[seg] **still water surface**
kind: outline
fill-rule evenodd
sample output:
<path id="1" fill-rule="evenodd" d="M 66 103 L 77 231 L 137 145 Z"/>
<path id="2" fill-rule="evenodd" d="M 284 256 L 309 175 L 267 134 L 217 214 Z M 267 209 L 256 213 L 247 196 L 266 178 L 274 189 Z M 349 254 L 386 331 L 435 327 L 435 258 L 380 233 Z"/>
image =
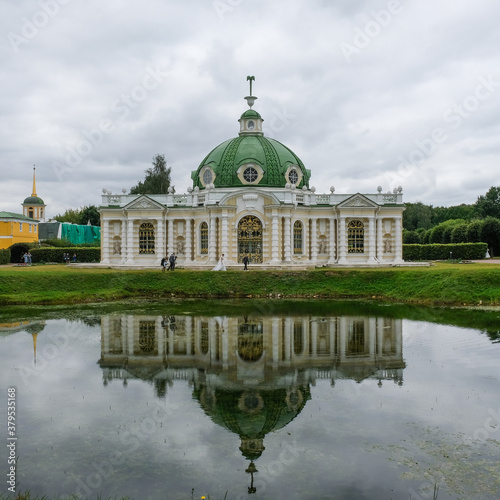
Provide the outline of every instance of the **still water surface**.
<path id="1" fill-rule="evenodd" d="M 61 314 L 34 320 L 4 322 L 0 326 L 0 359 L 1 415 L 6 415 L 7 388 L 17 389 L 17 478 L 20 490 L 62 498 L 77 496 L 84 498 L 127 496 L 136 499 L 269 499 L 409 499 L 432 498 L 435 487 L 439 498 L 492 499 L 500 498 L 500 344 L 496 335 L 476 329 L 412 320 L 392 314 L 366 314 L 359 304 L 355 314 L 339 314 L 333 306 L 307 315 L 303 307 L 283 313 L 270 313 L 262 308 L 200 315 L 188 310 L 172 312 L 168 307 L 137 311 L 119 309 L 78 317 Z"/>

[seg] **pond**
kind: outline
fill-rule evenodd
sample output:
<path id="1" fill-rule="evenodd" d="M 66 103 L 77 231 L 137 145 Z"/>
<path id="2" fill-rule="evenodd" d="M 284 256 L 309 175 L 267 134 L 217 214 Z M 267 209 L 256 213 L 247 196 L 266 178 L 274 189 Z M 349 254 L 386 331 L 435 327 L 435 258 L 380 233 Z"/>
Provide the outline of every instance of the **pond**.
<path id="1" fill-rule="evenodd" d="M 2 419 L 6 422 L 8 395 L 15 395 L 15 440 L 3 439 L 2 475 L 8 474 L 9 447 L 13 442 L 18 464 L 15 471 L 17 490 L 55 498 L 202 499 L 416 499 L 431 498 L 496 499 L 500 497 L 500 320 L 498 311 L 482 312 L 422 309 L 353 303 L 247 302 L 213 304 L 192 302 L 88 306 L 75 310 L 64 308 L 0 318 L 0 378 Z M 9 482 L 4 482 L 0 489 L 7 499 Z"/>

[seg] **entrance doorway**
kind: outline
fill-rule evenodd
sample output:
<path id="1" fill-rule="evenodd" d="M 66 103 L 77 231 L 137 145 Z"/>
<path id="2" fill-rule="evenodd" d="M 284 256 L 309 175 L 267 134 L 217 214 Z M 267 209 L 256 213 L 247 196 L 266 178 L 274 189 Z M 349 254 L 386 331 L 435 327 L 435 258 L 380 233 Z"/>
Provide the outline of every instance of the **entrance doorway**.
<path id="1" fill-rule="evenodd" d="M 262 223 L 256 216 L 246 216 L 239 221 L 238 228 L 238 262 L 242 262 L 244 256 L 247 255 L 249 259 L 250 263 L 262 263 Z"/>

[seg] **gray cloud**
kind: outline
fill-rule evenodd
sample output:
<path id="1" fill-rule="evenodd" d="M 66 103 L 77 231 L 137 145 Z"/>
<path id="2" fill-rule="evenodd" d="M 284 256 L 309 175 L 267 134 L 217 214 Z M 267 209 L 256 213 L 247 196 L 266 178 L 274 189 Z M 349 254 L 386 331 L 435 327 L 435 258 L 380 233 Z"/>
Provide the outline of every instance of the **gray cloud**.
<path id="1" fill-rule="evenodd" d="M 100 201 L 102 187 L 116 191 L 137 184 L 155 153 L 165 153 L 177 191 L 183 191 L 191 184 L 190 174 L 214 146 L 238 134 L 237 120 L 246 107 L 247 74 L 255 75 L 256 109 L 263 115 L 265 133 L 292 148 L 312 171 L 312 183 L 322 192 L 333 184 L 339 192 L 374 191 L 379 184 L 386 190 L 402 184 L 406 201 L 421 201 L 438 205 L 469 203 L 498 183 L 498 118 L 500 111 L 499 17 L 500 5 L 492 0 L 474 2 L 445 0 L 436 5 L 394 0 L 370 2 L 271 2 L 242 0 L 200 1 L 195 4 L 154 0 L 135 5 L 119 1 L 25 0 L 2 6 L 0 53 L 1 82 L 0 103 L 0 210 L 20 212 L 21 201 L 31 193 L 31 165 L 37 164 L 37 193 L 46 201 L 48 215 Z M 447 139 L 417 155 L 436 128 L 443 129 Z M 472 98 L 482 78 L 493 82 L 476 105 Z M 465 117 L 454 111 L 456 105 L 472 109 Z M 402 171 L 400 157 L 413 166 Z"/>

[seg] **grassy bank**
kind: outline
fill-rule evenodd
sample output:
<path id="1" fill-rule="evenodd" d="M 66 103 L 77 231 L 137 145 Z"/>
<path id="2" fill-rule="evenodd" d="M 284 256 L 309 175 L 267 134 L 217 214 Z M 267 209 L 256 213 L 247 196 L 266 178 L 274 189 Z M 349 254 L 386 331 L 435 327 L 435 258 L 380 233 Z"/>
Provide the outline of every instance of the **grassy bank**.
<path id="1" fill-rule="evenodd" d="M 124 271 L 111 269 L 80 269 L 62 265 L 23 267 L 0 266 L 0 305 L 47 304 L 62 304 L 106 301 L 140 297 L 156 299 L 175 297 L 208 298 L 275 297 L 288 298 L 369 299 L 431 305 L 500 305 L 500 266 L 488 264 L 449 264 L 443 263 L 428 268 L 320 269 L 309 271 L 232 271 L 217 273 L 206 271 L 186 271 L 181 269 L 163 273 L 158 270 Z"/>

